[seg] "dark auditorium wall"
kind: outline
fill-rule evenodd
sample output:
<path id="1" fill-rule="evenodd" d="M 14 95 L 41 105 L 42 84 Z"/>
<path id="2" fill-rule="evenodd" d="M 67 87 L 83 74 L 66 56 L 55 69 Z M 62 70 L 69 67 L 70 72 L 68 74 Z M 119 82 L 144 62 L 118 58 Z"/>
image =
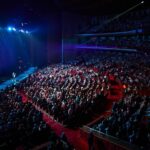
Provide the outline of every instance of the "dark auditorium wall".
<path id="1" fill-rule="evenodd" d="M 64 57 L 65 61 L 72 59 L 74 59 L 80 52 L 80 50 L 76 49 L 76 45 L 77 41 L 76 35 L 79 31 L 80 26 L 85 22 L 86 22 L 87 18 L 88 17 L 82 14 L 73 13 L 72 11 L 72 13 L 64 12 L 62 18 L 63 16 L 63 31 L 64 47 Z"/>
<path id="2" fill-rule="evenodd" d="M 39 54 L 38 59 L 41 55 L 42 56 L 38 61 L 37 59 L 37 63 L 39 63 L 39 65 L 44 66 L 55 63 L 60 63 L 61 61 L 61 52 L 62 28 L 62 20 L 61 13 L 56 11 L 57 12 L 53 11 L 55 12 L 52 12 L 47 16 L 40 18 L 38 23 L 39 25 L 38 29 L 34 35 L 37 39 L 36 40 L 38 39 L 39 43 L 41 43 L 43 48 Z"/>
<path id="3" fill-rule="evenodd" d="M 52 12 L 49 15 L 48 20 L 47 18 L 43 21 L 47 23 L 43 28 L 45 29 L 44 34 L 47 39 L 46 38 L 47 44 L 47 62 L 48 64 L 57 63 L 61 63 L 62 49 L 62 41 L 63 39 L 64 58 L 64 60 L 73 59 L 78 53 L 78 49 L 75 48 L 75 44 L 77 43 L 76 39 L 75 34 L 78 33 L 79 27 L 82 22 L 85 22 L 86 17 L 82 15 L 68 12 Z"/>
<path id="4" fill-rule="evenodd" d="M 61 61 L 61 44 L 62 28 L 62 22 L 61 13 L 59 12 L 52 12 L 49 16 L 47 22 L 46 20 L 47 24 L 47 31 L 46 35 L 47 39 L 47 60 L 48 64 L 56 63 L 60 63 Z"/>

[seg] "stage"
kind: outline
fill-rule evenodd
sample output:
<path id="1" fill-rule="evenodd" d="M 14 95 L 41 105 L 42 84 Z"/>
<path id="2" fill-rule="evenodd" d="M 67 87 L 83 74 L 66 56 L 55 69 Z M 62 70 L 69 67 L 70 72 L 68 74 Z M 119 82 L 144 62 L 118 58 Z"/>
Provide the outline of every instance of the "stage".
<path id="1" fill-rule="evenodd" d="M 14 78 L 12 78 L 0 84 L 0 90 L 3 90 L 7 87 L 9 87 L 13 85 L 18 83 L 26 78 L 31 74 L 35 72 L 37 69 L 37 67 L 30 67 L 30 68 L 21 74 L 17 76 Z"/>

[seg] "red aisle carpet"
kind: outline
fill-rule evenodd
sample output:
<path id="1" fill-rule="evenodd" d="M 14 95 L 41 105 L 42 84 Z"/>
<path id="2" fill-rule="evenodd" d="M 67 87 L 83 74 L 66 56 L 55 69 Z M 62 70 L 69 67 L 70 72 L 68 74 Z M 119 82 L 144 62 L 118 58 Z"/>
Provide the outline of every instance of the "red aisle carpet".
<path id="1" fill-rule="evenodd" d="M 24 103 L 28 102 L 28 100 L 26 96 L 22 93 L 19 94 L 22 96 L 22 102 Z"/>
<path id="2" fill-rule="evenodd" d="M 80 130 L 78 129 L 74 129 L 76 130 L 69 129 L 64 127 L 60 124 L 56 122 L 50 118 L 45 114 L 43 114 L 43 118 L 46 123 L 53 129 L 58 136 L 61 135 L 62 132 L 64 132 L 67 137 L 69 142 L 78 150 L 88 150 L 88 146 L 87 141 L 80 136 Z"/>
<path id="3" fill-rule="evenodd" d="M 86 140 L 82 137 L 80 135 L 80 129 L 75 129 L 75 130 L 67 128 L 66 128 L 62 125 L 51 118 L 48 114 L 41 110 L 41 109 L 33 104 L 33 106 L 35 106 L 35 108 L 43 113 L 43 119 L 55 132 L 59 137 L 63 131 L 67 137 L 68 141 L 74 146 L 76 150 L 88 150 L 88 144 Z M 25 104 L 28 100 L 26 96 L 22 93 L 21 92 L 22 100 Z M 31 102 L 30 99 L 29 102 Z"/>

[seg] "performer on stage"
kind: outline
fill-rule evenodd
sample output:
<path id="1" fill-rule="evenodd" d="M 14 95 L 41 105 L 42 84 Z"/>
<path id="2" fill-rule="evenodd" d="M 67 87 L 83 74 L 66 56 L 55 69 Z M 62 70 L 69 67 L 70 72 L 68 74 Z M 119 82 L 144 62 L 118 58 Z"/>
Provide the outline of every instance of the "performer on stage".
<path id="1" fill-rule="evenodd" d="M 13 79 L 14 78 L 16 77 L 16 73 L 14 71 L 12 74 Z"/>
<path id="2" fill-rule="evenodd" d="M 16 83 L 16 73 L 14 72 L 12 74 L 12 79 L 13 77 L 12 81 L 14 82 L 14 86 Z"/>

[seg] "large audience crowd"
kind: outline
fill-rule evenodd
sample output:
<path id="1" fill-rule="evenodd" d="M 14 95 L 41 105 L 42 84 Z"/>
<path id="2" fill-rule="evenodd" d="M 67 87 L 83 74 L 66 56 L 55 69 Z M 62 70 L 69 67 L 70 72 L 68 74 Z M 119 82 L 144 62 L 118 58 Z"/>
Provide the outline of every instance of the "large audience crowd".
<path id="1" fill-rule="evenodd" d="M 50 142 L 48 149 L 50 150 L 55 149 L 68 150 L 73 149 L 64 134 L 59 138 L 43 120 L 43 116 L 41 112 L 35 109 L 32 103 L 40 108 L 62 124 L 73 124 L 75 125 L 84 123 L 89 119 L 93 112 L 103 109 L 103 105 L 106 101 L 113 83 L 121 83 L 124 90 L 123 98 L 118 102 L 114 102 L 111 115 L 98 121 L 96 124 L 92 125 L 93 129 L 129 142 L 138 145 L 144 149 L 149 149 L 150 145 L 150 129 L 145 126 L 142 121 L 145 111 L 150 104 L 150 96 L 143 96 L 139 94 L 141 91 L 150 88 L 150 53 L 145 50 L 150 48 L 150 36 L 140 34 L 142 35 L 114 36 L 93 37 L 82 39 L 81 43 L 85 42 L 88 44 L 95 44 L 98 46 L 110 46 L 128 48 L 141 48 L 144 52 L 124 52 L 94 51 L 85 53 L 81 56 L 64 64 L 57 64 L 51 65 L 39 70 L 17 85 L 8 88 L 4 90 L 0 91 L 0 149 L 15 149 L 21 147 L 24 149 L 30 149 L 38 145 L 48 141 Z M 143 29 L 149 25 L 149 19 L 150 9 L 146 9 L 139 11 L 135 11 L 122 17 L 113 20 L 108 16 L 104 18 L 102 22 L 98 19 L 94 18 L 91 25 L 87 30 L 93 32 L 113 32 Z M 21 93 L 25 94 L 30 101 L 31 102 L 23 102 Z"/>
<path id="2" fill-rule="evenodd" d="M 139 96 L 139 91 L 145 90 L 150 88 L 150 80 L 149 76 L 150 72 L 150 63 L 149 59 L 150 57 L 148 54 L 144 53 L 121 53 L 119 54 L 118 52 L 106 59 L 106 61 L 105 65 L 109 71 L 113 75 L 120 80 L 123 85 L 123 86 L 125 93 L 122 99 L 122 100 L 117 103 L 114 103 L 111 116 L 102 120 L 96 124 L 93 125 L 93 128 L 101 132 L 117 137 L 126 141 L 128 141 L 133 144 L 136 144 L 140 146 L 145 149 L 149 148 L 150 138 L 150 131 L 148 127 L 143 126 L 142 121 L 145 111 L 148 106 L 150 106 L 150 101 L 149 103 L 150 97 L 148 96 Z"/>
<path id="3" fill-rule="evenodd" d="M 41 112 L 37 111 L 30 103 L 23 103 L 22 98 L 18 92 L 18 90 L 24 93 L 33 103 L 41 108 L 52 116 L 58 121 L 64 124 L 72 122 L 74 123 L 87 117 L 95 110 L 96 106 L 100 106 L 100 101 L 104 102 L 107 95 L 108 95 L 111 88 L 111 81 L 121 82 L 125 92 L 124 96 L 120 102 L 114 103 L 111 116 L 102 120 L 93 126 L 94 129 L 130 142 L 135 144 L 139 144 L 143 146 L 150 146 L 148 145 L 150 138 L 150 131 L 142 128 L 141 121 L 145 110 L 149 104 L 149 97 L 145 96 L 138 96 L 138 92 L 146 88 L 150 88 L 150 82 L 149 78 L 150 70 L 150 63 L 149 54 L 145 53 L 113 52 L 94 51 L 91 53 L 87 53 L 79 57 L 75 60 L 62 65 L 63 64 L 52 65 L 39 70 L 30 76 L 16 87 L 9 88 L 0 92 L 1 105 L 0 110 L 0 137 L 1 147 L 13 148 L 19 145 L 23 145 L 26 149 L 33 147 L 37 144 L 41 143 L 50 139 L 51 143 L 49 147 L 60 147 L 64 148 L 64 142 L 54 134 L 51 130 L 43 121 Z M 70 148 L 68 143 L 66 147 Z"/>
<path id="4" fill-rule="evenodd" d="M 94 56 L 93 54 L 93 59 L 91 55 L 92 54 L 87 54 L 84 59 L 88 62 L 86 63 L 92 64 L 101 71 L 107 72 L 107 74 L 110 74 L 114 76 L 116 80 L 117 80 L 121 81 L 122 85 L 125 85 L 126 87 L 125 91 L 128 92 L 132 92 L 136 93 L 136 92 L 146 88 L 149 88 L 150 86 L 149 76 L 150 70 L 150 55 L 146 53 L 134 52 L 98 52 L 98 50 Z"/>
<path id="5" fill-rule="evenodd" d="M 28 78 L 22 85 L 27 96 L 32 99 L 35 104 L 39 106 L 61 123 L 65 124 L 77 122 L 82 118 L 86 119 L 95 108 L 98 103 L 105 99 L 97 99 L 107 94 L 107 86 L 109 86 L 109 81 L 106 76 L 104 71 L 99 72 L 97 67 L 91 65 L 86 62 L 86 64 L 81 63 L 78 66 L 75 61 L 74 64 L 58 65 L 53 65 L 40 70 L 33 75 Z"/>
<path id="6" fill-rule="evenodd" d="M 150 86 L 149 76 L 148 75 L 150 71 L 149 68 L 149 55 L 145 53 L 130 53 L 108 52 L 97 52 L 93 55 L 89 54 L 85 55 L 75 61 L 68 64 L 62 65 L 52 65 L 40 70 L 28 78 L 22 85 L 23 89 L 26 94 L 35 104 L 39 106 L 61 123 L 67 124 L 73 121 L 79 121 L 78 119 L 82 118 L 86 118 L 95 108 L 97 104 L 101 99 L 99 99 L 101 95 L 106 97 L 111 87 L 110 81 L 113 77 L 113 80 L 120 81 L 124 85 L 126 93 L 136 93 L 141 90 Z"/>
<path id="7" fill-rule="evenodd" d="M 116 102 L 113 104 L 112 113 L 108 118 L 105 118 L 101 120 L 97 123 L 93 125 L 93 128 L 108 135 L 110 135 L 129 142 L 132 144 L 135 144 L 139 146 L 143 149 L 148 149 L 150 145 L 150 132 L 149 127 L 144 127 L 146 126 L 142 124 L 142 118 L 144 115 L 146 109 L 149 104 L 149 102 L 150 98 L 147 96 L 144 97 L 136 95 L 137 94 L 128 94 L 130 95 L 126 95 L 122 100 L 117 103 Z"/>
<path id="8" fill-rule="evenodd" d="M 0 149 L 3 150 L 11 149 L 11 150 L 19 148 L 26 150 L 33 148 L 37 145 L 39 145 L 43 143 L 44 142 L 50 142 L 49 149 L 72 149 L 72 148 L 68 143 L 67 139 L 63 139 L 64 136 L 59 138 L 55 134 L 48 126 L 43 120 L 42 115 L 42 113 L 36 110 L 30 102 L 24 103 L 22 102 L 22 98 L 15 87 L 11 87 L 13 88 L 8 88 L 4 91 L 0 91 L 0 101 L 1 99 L 0 108 Z"/>

